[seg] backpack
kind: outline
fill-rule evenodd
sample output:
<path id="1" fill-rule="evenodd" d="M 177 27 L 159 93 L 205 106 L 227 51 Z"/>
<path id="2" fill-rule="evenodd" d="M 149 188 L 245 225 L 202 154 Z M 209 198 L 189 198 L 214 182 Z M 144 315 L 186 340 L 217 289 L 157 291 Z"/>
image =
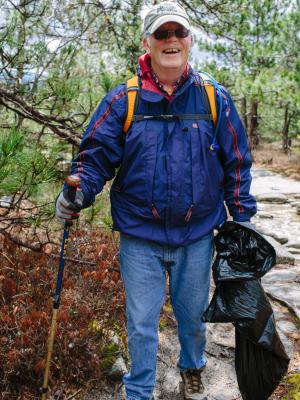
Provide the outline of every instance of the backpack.
<path id="1" fill-rule="evenodd" d="M 220 118 L 217 114 L 217 108 L 216 97 L 218 94 L 220 105 L 220 110 L 222 107 L 222 97 L 217 83 L 209 74 L 201 72 L 199 75 L 201 79 L 201 83 L 200 90 L 204 87 L 205 91 L 202 94 L 205 102 L 210 113 L 206 114 L 189 114 L 167 115 L 152 116 L 134 115 L 138 105 L 137 96 L 140 89 L 139 84 L 138 76 L 135 76 L 127 80 L 126 84 L 127 104 L 127 115 L 123 127 L 124 134 L 126 135 L 133 121 L 140 121 L 146 119 L 160 119 L 164 120 L 179 119 L 199 119 L 212 120 L 214 127 L 214 134 L 212 142 L 209 149 L 213 151 L 219 150 L 219 146 L 217 143 L 217 133 L 219 128 Z"/>

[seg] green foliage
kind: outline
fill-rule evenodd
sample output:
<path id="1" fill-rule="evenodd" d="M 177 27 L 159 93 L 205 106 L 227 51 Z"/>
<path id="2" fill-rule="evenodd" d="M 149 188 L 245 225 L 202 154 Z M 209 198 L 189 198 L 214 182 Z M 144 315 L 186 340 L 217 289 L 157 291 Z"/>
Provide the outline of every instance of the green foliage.
<path id="1" fill-rule="evenodd" d="M 284 399 L 282 400 L 300 400 L 300 375 L 299 373 L 297 374 L 292 374 L 288 376 L 286 380 L 288 384 L 289 388 L 288 389 L 288 394 L 282 398 Z"/>
<path id="2" fill-rule="evenodd" d="M 108 370 L 111 368 L 115 361 L 117 357 L 120 353 L 120 351 L 118 347 L 115 343 L 110 343 L 104 348 L 104 352 L 102 353 L 101 364 L 101 369 L 104 370 Z"/>
<path id="3" fill-rule="evenodd" d="M 99 78 L 100 87 L 101 87 L 103 93 L 106 94 L 110 91 L 120 83 L 125 80 L 125 76 L 115 75 L 117 74 L 106 71 L 103 71 Z"/>
<path id="4" fill-rule="evenodd" d="M 299 57 L 300 43 L 297 39 L 298 35 L 297 21 L 299 21 L 299 3 L 285 0 L 278 1 L 268 0 L 258 1 L 240 0 L 230 4 L 230 16 L 229 21 L 219 19 L 208 26 L 209 40 L 201 39 L 200 47 L 212 53 L 218 61 L 204 66 L 210 71 L 224 84 L 229 87 L 234 97 L 245 98 L 248 106 L 247 117 L 250 121 L 250 113 L 252 102 L 258 102 L 258 127 L 260 136 L 278 140 L 283 129 L 285 112 L 288 106 L 288 116 L 290 120 L 289 131 L 290 137 L 296 136 L 299 131 L 300 98 L 299 91 Z"/>
<path id="5" fill-rule="evenodd" d="M 8 133 L 0 136 L 0 195 L 9 195 L 17 193 L 22 194 L 26 198 L 36 195 L 38 192 L 39 185 L 49 182 L 54 182 L 58 175 L 57 164 L 57 160 L 58 148 L 47 149 L 47 155 L 43 154 L 40 148 L 36 147 L 30 147 L 26 145 L 25 134 L 14 128 Z"/>

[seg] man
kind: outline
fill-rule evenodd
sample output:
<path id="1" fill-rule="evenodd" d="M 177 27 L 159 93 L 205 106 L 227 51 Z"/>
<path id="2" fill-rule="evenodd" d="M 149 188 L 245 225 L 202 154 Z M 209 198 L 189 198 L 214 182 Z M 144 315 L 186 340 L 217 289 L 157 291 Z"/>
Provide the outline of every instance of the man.
<path id="1" fill-rule="evenodd" d="M 217 139 L 220 150 L 215 152 L 211 147 L 214 136 L 214 127 L 211 120 L 202 119 L 202 115 L 207 115 L 207 106 L 201 88 L 202 80 L 187 62 L 192 44 L 189 18 L 181 6 L 173 2 L 163 2 L 152 8 L 146 15 L 143 26 L 143 43 L 146 53 L 139 58 L 139 86 L 138 105 L 135 113 L 138 117 L 131 125 L 127 134 L 123 135 L 123 126 L 127 113 L 127 97 L 124 83 L 120 85 L 105 97 L 96 111 L 83 138 L 78 155 L 72 165 L 72 173 L 81 176 L 81 190 L 77 191 L 76 202 L 77 208 L 84 208 L 91 204 L 106 182 L 114 177 L 116 168 L 120 167 L 111 189 L 111 201 L 114 229 L 120 232 L 120 253 L 121 271 L 126 293 L 126 308 L 128 323 L 128 342 L 131 359 L 131 371 L 122 378 L 125 385 L 127 400 L 151 400 L 155 384 L 156 358 L 158 343 L 158 328 L 160 312 L 165 299 L 166 274 L 169 274 L 170 296 L 178 326 L 178 335 L 181 348 L 178 363 L 183 382 L 185 400 L 205 399 L 205 392 L 201 379 L 201 374 L 207 362 L 204 353 L 206 339 L 205 328 L 201 318 L 208 304 L 211 262 L 213 249 L 213 230 L 225 221 L 227 217 L 224 205 L 225 200 L 230 213 L 235 221 L 248 221 L 256 211 L 255 199 L 249 194 L 251 178 L 250 173 L 251 161 L 245 132 L 232 100 L 224 88 L 218 88 L 223 100 L 218 102 L 220 121 L 220 127 Z M 70 219 L 76 207 L 68 199 L 67 192 L 61 192 L 57 202 L 57 216 L 62 220 Z"/>

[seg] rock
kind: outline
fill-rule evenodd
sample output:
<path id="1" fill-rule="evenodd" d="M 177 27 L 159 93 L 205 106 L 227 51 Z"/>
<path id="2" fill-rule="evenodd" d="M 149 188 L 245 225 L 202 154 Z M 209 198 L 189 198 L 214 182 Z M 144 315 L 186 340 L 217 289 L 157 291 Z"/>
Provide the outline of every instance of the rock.
<path id="1" fill-rule="evenodd" d="M 111 379 L 116 380 L 121 380 L 121 379 L 126 372 L 127 374 L 127 368 L 124 360 L 123 357 L 119 356 L 115 361 L 112 366 L 108 373 L 108 375 Z"/>
<path id="2" fill-rule="evenodd" d="M 262 202 L 269 202 L 279 204 L 283 204 L 287 202 L 288 200 L 287 196 L 281 193 L 267 193 L 263 194 L 260 194 L 256 195 L 256 200 Z"/>
<path id="3" fill-rule="evenodd" d="M 275 240 L 281 244 L 284 244 L 288 242 L 288 237 L 284 236 L 281 235 L 275 232 L 270 232 L 273 233 L 269 236 L 272 236 Z"/>
<path id="4" fill-rule="evenodd" d="M 230 323 L 214 324 L 216 323 L 209 324 L 208 322 L 207 326 L 207 330 L 208 332 L 211 336 L 211 340 L 213 343 L 228 349 L 234 349 L 235 347 L 235 333 L 234 326 Z"/>
<path id="5" fill-rule="evenodd" d="M 120 346 L 120 339 L 118 335 L 114 333 L 113 334 L 111 338 L 111 343 L 117 346 Z"/>
<path id="6" fill-rule="evenodd" d="M 286 352 L 289 357 L 291 358 L 293 353 L 293 342 L 280 330 L 278 330 L 278 333 L 283 344 Z"/>
<path id="7" fill-rule="evenodd" d="M 265 291 L 270 294 L 273 298 L 278 300 L 283 303 L 293 311 L 297 318 L 300 318 L 300 295 L 299 284 L 293 284 L 291 283 L 287 286 L 281 283 L 275 285 L 264 285 Z"/>
<path id="8" fill-rule="evenodd" d="M 280 191 L 280 187 L 275 186 L 271 186 L 271 190 L 278 191 Z"/>
<path id="9" fill-rule="evenodd" d="M 281 330 L 285 334 L 298 332 L 298 328 L 295 325 L 295 324 L 290 321 L 286 320 L 281 320 L 277 322 L 277 328 Z"/>
<path id="10" fill-rule="evenodd" d="M 257 214 L 258 218 L 265 219 L 273 219 L 273 215 L 269 213 L 265 212 L 260 212 Z"/>
<path id="11" fill-rule="evenodd" d="M 286 305 L 289 309 L 293 311 L 297 318 L 300 318 L 300 285 L 299 281 L 300 277 L 300 267 L 295 267 L 292 269 L 274 269 L 267 273 L 262 279 L 262 283 L 265 290 L 269 294 L 274 298 Z"/>
<path id="12" fill-rule="evenodd" d="M 253 168 L 251 172 L 252 172 L 253 177 L 263 177 L 274 176 L 274 173 L 271 172 L 267 170 L 257 168 Z"/>
<path id="13" fill-rule="evenodd" d="M 300 249 L 292 247 L 289 247 L 289 252 L 294 255 L 300 255 Z"/>
<path id="14" fill-rule="evenodd" d="M 286 247 L 291 248 L 289 247 L 296 249 L 300 249 L 300 242 L 298 241 L 291 241 L 287 243 L 286 246 Z"/>
<path id="15" fill-rule="evenodd" d="M 276 263 L 279 264 L 287 264 L 294 265 L 295 263 L 295 258 L 286 248 L 276 241 L 273 237 L 266 235 L 264 235 L 265 239 L 273 246 L 276 252 Z"/>
<path id="16" fill-rule="evenodd" d="M 236 378 L 234 363 L 234 348 L 228 349 L 222 346 L 234 342 L 234 329 L 232 324 L 207 324 L 208 330 L 208 339 L 206 353 L 208 360 L 207 366 L 204 371 L 202 376 L 204 385 L 207 389 L 207 395 L 209 400 L 221 395 L 227 400 L 238 398 L 239 394 Z M 181 380 L 177 366 L 178 356 L 180 348 L 175 328 L 167 328 L 159 333 L 160 343 L 158 353 L 158 360 L 156 394 L 156 398 L 164 400 L 183 400 L 182 389 L 180 383 Z M 215 331 L 222 336 L 222 345 L 218 346 L 210 334 Z"/>
<path id="17" fill-rule="evenodd" d="M 297 211 L 296 211 L 299 216 L 300 214 L 300 206 L 297 206 Z"/>
<path id="18" fill-rule="evenodd" d="M 289 201 L 289 204 L 293 207 L 295 207 L 300 206 L 300 201 L 299 200 L 295 201 L 296 200 L 293 200 Z"/>
<path id="19" fill-rule="evenodd" d="M 270 229 L 263 227 L 258 228 L 259 232 L 266 236 L 270 236 L 271 237 L 281 244 L 284 244 L 288 242 L 288 237 L 282 235 L 277 233 L 276 231 L 271 231 Z"/>
<path id="20" fill-rule="evenodd" d="M 293 283 L 299 277 L 299 273 L 298 268 L 288 269 L 280 269 L 274 268 L 266 274 L 262 279 L 262 283 L 273 284 L 281 283 L 283 282 L 287 284 Z"/>
<path id="21" fill-rule="evenodd" d="M 172 393 L 176 387 L 179 387 L 181 380 L 180 374 L 179 374 L 177 369 L 175 368 L 171 368 L 167 370 L 163 377 L 163 382 L 164 392 L 167 392 Z M 162 368 L 164 368 L 163 365 Z"/>
<path id="22" fill-rule="evenodd" d="M 7 208 L 9 208 L 11 204 L 12 198 L 8 196 L 2 196 L 0 199 L 0 207 Z"/>

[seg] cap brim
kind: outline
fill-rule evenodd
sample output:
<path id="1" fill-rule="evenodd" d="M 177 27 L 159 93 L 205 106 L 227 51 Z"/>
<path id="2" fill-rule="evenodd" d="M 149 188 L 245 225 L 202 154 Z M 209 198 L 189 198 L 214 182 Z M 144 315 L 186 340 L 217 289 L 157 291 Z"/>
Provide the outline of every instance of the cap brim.
<path id="1" fill-rule="evenodd" d="M 150 33 L 148 34 L 153 34 L 160 26 L 168 22 L 174 22 L 178 23 L 187 29 L 190 30 L 190 25 L 187 19 L 184 18 L 176 15 L 172 16 L 173 15 L 166 15 L 157 19 L 150 28 L 148 32 Z"/>

